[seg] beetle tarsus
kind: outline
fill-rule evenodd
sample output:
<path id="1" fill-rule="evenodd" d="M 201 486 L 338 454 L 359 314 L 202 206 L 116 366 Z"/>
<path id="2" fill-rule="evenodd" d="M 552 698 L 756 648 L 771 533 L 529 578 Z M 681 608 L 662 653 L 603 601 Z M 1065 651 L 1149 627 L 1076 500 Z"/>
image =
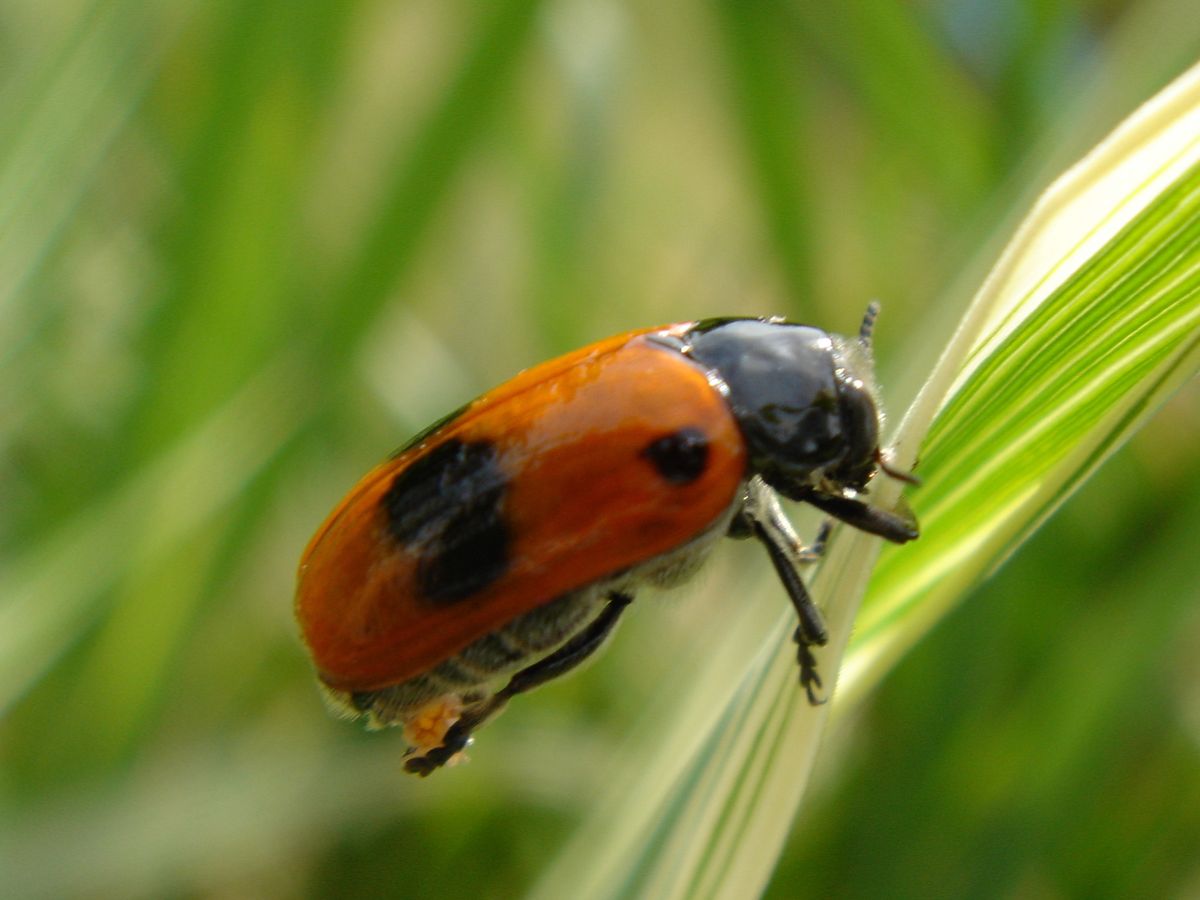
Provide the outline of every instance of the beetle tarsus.
<path id="1" fill-rule="evenodd" d="M 431 749 L 422 755 L 411 757 L 405 761 L 404 767 L 406 772 L 426 777 L 449 762 L 452 758 L 466 749 L 472 743 L 471 731 L 483 720 L 473 720 L 465 725 L 466 716 L 448 730 L 441 745 Z"/>
<path id="2" fill-rule="evenodd" d="M 823 705 L 827 699 L 818 694 L 819 689 L 823 686 L 817 667 L 816 660 L 809 643 L 805 639 L 802 626 L 798 626 L 794 634 L 794 639 L 798 647 L 797 657 L 800 671 L 799 682 L 805 693 L 810 705 L 815 706 Z"/>

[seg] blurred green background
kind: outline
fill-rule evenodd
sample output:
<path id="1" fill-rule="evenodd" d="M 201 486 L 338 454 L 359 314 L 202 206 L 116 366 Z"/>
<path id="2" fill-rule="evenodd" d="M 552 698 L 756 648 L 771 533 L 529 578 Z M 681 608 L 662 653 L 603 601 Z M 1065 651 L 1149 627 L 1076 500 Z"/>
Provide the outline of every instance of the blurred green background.
<path id="1" fill-rule="evenodd" d="M 885 393 L 894 412 L 903 409 L 1011 227 L 1042 186 L 1200 54 L 1196 0 L 867 2 L 309 2 L 6 0 L 0 7 L 0 895 L 7 897 L 512 897 L 531 885 L 610 784 L 630 746 L 653 738 L 656 713 L 732 621 L 773 614 L 783 595 L 745 589 L 770 577 L 754 548 L 726 547 L 695 586 L 667 602 L 648 596 L 596 665 L 519 703 L 482 734 L 471 763 L 422 782 L 401 774 L 399 734 L 373 734 L 325 715 L 290 616 L 294 569 L 307 537 L 356 478 L 418 428 L 523 367 L 619 330 L 720 314 L 777 314 L 851 331 L 870 297 L 886 302 L 877 337 Z M 835 737 L 769 893 L 771 897 L 1200 896 L 1200 392 L 1193 383 L 1012 560 L 918 649 Z"/>

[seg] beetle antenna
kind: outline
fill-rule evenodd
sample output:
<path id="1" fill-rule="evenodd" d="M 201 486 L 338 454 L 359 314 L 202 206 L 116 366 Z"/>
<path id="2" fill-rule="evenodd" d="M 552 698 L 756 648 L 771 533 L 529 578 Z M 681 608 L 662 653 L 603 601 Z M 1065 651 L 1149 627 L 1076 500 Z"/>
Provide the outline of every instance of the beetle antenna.
<path id="1" fill-rule="evenodd" d="M 893 479 L 898 480 L 911 485 L 917 485 L 921 484 L 921 479 L 908 471 L 892 467 L 888 462 L 883 452 L 877 449 L 874 455 L 874 459 L 880 470 Z"/>
<path id="2" fill-rule="evenodd" d="M 869 351 L 871 348 L 874 324 L 882 305 L 876 300 L 872 300 L 868 305 L 861 324 L 858 338 L 861 345 Z"/>

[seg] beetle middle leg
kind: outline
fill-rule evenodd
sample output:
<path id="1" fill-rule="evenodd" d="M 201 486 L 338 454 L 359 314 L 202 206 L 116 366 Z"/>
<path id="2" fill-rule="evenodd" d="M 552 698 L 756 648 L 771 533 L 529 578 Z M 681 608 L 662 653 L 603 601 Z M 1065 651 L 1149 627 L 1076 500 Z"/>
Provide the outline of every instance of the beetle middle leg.
<path id="1" fill-rule="evenodd" d="M 824 701 L 817 693 L 822 685 L 812 647 L 825 645 L 828 640 L 828 631 L 821 613 L 807 589 L 799 572 L 801 566 L 813 563 L 821 558 L 831 529 L 830 520 L 823 523 L 814 542 L 807 546 L 803 545 L 780 506 L 775 492 L 756 476 L 748 482 L 742 508 L 731 526 L 730 535 L 737 538 L 753 537 L 763 544 L 798 616 L 799 623 L 794 634 L 800 671 L 800 682 L 811 705 L 818 705 Z"/>
<path id="2" fill-rule="evenodd" d="M 611 592 L 605 607 L 590 623 L 549 655 L 512 675 L 505 687 L 478 704 L 470 708 L 448 729 L 441 745 L 405 761 L 405 771 L 425 776 L 439 768 L 469 745 L 473 731 L 502 710 L 511 698 L 546 683 L 576 668 L 598 650 L 612 632 L 622 612 L 632 601 L 632 596 L 619 592 Z"/>

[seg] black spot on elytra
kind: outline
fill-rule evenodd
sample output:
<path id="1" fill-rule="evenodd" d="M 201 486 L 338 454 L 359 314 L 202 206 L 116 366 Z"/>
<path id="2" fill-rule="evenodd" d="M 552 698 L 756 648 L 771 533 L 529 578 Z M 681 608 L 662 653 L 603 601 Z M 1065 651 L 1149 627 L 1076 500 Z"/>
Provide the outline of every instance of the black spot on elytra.
<path id="1" fill-rule="evenodd" d="M 417 586 L 425 599 L 437 602 L 453 602 L 467 597 L 490 585 L 508 569 L 510 538 L 502 507 L 509 482 L 499 463 L 497 449 L 490 443 L 449 440 L 435 448 L 398 474 L 381 501 L 392 536 L 417 553 Z"/>
<path id="2" fill-rule="evenodd" d="M 707 437 L 698 429 L 685 428 L 655 440 L 641 452 L 655 467 L 662 477 L 671 484 L 683 485 L 694 481 L 704 472 L 708 458 L 709 445 Z"/>

